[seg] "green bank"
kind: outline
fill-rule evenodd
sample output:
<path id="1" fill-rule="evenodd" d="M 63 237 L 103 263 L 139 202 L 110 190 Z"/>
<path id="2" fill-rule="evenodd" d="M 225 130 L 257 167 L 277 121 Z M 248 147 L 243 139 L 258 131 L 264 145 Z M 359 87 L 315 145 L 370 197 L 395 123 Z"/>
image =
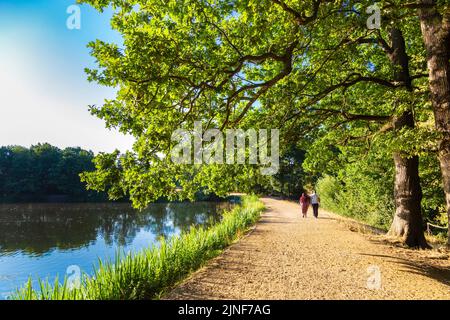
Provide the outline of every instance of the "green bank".
<path id="1" fill-rule="evenodd" d="M 241 237 L 259 218 L 264 206 L 256 196 L 243 196 L 241 204 L 223 215 L 223 219 L 218 223 L 207 229 L 200 227 L 191 228 L 189 232 L 167 239 L 162 239 L 157 246 L 152 246 L 139 252 L 125 255 L 118 254 L 114 262 L 100 262 L 92 277 L 83 274 L 79 284 L 71 283 L 65 279 L 61 282 L 57 279 L 54 284 L 44 281 L 39 281 L 39 286 L 33 286 L 31 279 L 13 295 L 12 299 L 26 300 L 99 300 L 158 299 L 191 273 L 201 267 L 210 259 L 220 254 L 222 250 Z"/>

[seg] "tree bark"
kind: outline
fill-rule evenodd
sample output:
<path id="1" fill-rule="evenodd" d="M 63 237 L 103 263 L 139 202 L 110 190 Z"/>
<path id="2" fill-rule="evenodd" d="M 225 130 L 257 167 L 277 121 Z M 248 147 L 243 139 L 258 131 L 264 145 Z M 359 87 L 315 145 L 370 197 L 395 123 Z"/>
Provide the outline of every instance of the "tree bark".
<path id="1" fill-rule="evenodd" d="M 404 243 L 410 247 L 429 248 L 424 235 L 423 222 L 421 208 L 422 190 L 421 190 L 419 174 L 419 160 L 418 156 L 406 157 L 399 152 L 394 153 L 395 171 L 395 190 L 394 188 L 396 210 L 389 234 L 394 236 L 401 237 Z M 410 127 L 414 127 L 414 120 L 412 112 L 406 112 L 394 121 L 394 128 Z"/>
<path id="2" fill-rule="evenodd" d="M 411 157 L 400 152 L 394 152 L 395 174 L 395 187 L 394 192 L 396 209 L 394 217 L 389 233 L 391 235 L 403 238 L 403 242 L 410 247 L 428 248 L 424 233 L 421 205 L 422 193 L 419 175 L 419 160 L 418 156 Z M 404 84 L 408 91 L 413 92 L 411 77 L 409 70 L 409 58 L 406 52 L 405 45 L 405 41 L 401 30 L 393 27 L 390 32 L 391 42 L 391 51 L 389 55 L 390 60 L 394 67 L 394 79 Z M 414 129 L 415 124 L 412 107 L 401 115 L 393 120 L 393 126 L 396 131 L 404 128 Z"/>
<path id="3" fill-rule="evenodd" d="M 421 4 L 434 5 L 419 10 L 419 15 L 422 34 L 427 53 L 427 62 L 429 74 L 429 84 L 435 120 L 435 126 L 437 130 L 441 135 L 438 152 L 443 182 L 443 187 L 446 199 L 446 211 L 450 222 L 450 61 L 450 10 L 441 15 L 436 6 L 436 1 L 432 0 L 422 0 Z M 450 223 L 449 225 L 447 245 L 450 247 Z"/>

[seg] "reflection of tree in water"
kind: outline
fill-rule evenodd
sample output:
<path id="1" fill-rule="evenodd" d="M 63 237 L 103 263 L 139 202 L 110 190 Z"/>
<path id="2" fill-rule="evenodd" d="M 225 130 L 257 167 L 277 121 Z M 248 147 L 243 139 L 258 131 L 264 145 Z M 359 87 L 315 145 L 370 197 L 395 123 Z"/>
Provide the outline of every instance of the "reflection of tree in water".
<path id="1" fill-rule="evenodd" d="M 229 204 L 225 203 L 217 203 L 213 205 L 209 203 L 198 203 L 197 206 L 186 206 L 188 207 L 179 206 L 179 204 L 169 204 L 168 207 L 173 211 L 171 219 L 173 222 L 174 226 L 181 230 L 185 230 L 189 229 L 193 225 L 206 225 L 208 226 L 216 222 L 221 218 L 220 213 L 225 209 L 229 209 Z"/>
<path id="2" fill-rule="evenodd" d="M 136 211 L 126 204 L 68 204 L 4 205 L 0 206 L 0 252 L 13 252 L 19 250 L 32 254 L 41 255 L 53 249 L 69 250 L 87 246 L 94 243 L 100 235 L 108 245 L 127 246 L 132 242 L 138 232 L 143 229 L 158 236 L 168 237 L 181 230 L 186 230 L 192 225 L 207 225 L 220 219 L 220 211 L 230 206 L 226 203 L 199 202 L 197 203 L 174 203 L 166 204 L 160 203 L 152 205 L 142 212 Z"/>
<path id="3" fill-rule="evenodd" d="M 224 204 L 216 203 L 201 202 L 197 203 L 180 203 L 156 204 L 149 209 L 151 212 L 150 217 L 152 221 L 145 227 L 146 231 L 150 231 L 158 237 L 168 237 L 180 231 L 188 230 L 191 225 L 208 225 L 217 221 L 220 217 L 220 212 L 224 209 Z"/>

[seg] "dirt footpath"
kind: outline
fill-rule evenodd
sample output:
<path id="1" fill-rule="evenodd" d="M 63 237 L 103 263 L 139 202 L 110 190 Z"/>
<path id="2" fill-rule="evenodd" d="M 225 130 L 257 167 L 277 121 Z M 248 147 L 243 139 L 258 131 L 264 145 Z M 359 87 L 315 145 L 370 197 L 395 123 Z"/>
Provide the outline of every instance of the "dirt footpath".
<path id="1" fill-rule="evenodd" d="M 267 208 L 256 228 L 248 235 L 198 271 L 167 295 L 164 299 L 450 299 L 450 261 L 448 254 L 435 251 L 422 251 L 405 249 L 385 241 L 384 237 L 353 232 L 333 215 L 321 210 L 318 219 L 314 219 L 310 211 L 306 220 L 301 217 L 299 206 L 291 202 L 267 198 L 263 199 Z"/>

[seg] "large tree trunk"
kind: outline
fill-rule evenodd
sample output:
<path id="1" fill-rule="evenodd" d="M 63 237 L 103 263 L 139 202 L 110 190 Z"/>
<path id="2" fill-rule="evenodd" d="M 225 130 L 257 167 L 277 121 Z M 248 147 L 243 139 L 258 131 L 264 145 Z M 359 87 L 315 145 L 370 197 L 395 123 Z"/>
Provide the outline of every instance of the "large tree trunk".
<path id="1" fill-rule="evenodd" d="M 403 238 L 403 242 L 410 247 L 428 248 L 424 233 L 421 207 L 422 191 L 420 186 L 419 169 L 419 159 L 417 156 L 411 157 L 400 152 L 394 153 L 395 171 L 395 188 L 394 192 L 396 209 L 394 218 L 389 233 L 391 235 Z M 395 80 L 404 84 L 408 91 L 412 91 L 411 79 L 409 71 L 409 59 L 405 47 L 405 42 L 401 29 L 393 28 L 390 33 L 392 50 L 389 54 L 390 59 L 395 68 L 394 75 Z M 393 126 L 396 131 L 405 128 L 413 129 L 415 125 L 412 108 L 404 112 L 401 116 L 394 119 Z"/>
<path id="2" fill-rule="evenodd" d="M 435 126 L 438 132 L 442 135 L 439 147 L 439 151 L 438 155 L 443 179 L 443 184 L 446 200 L 446 210 L 450 222 L 450 61 L 450 12 L 444 13 L 444 16 L 439 13 L 436 7 L 436 1 L 432 0 L 421 0 L 422 4 L 430 6 L 419 10 L 419 15 L 422 33 L 427 53 L 427 61 L 429 73 L 429 85 L 431 93 L 432 104 L 435 118 Z M 448 238 L 447 244 L 450 246 L 450 225 L 449 223 Z"/>
<path id="3" fill-rule="evenodd" d="M 406 245 L 412 247 L 429 248 L 424 235 L 421 207 L 422 191 L 420 186 L 419 169 L 419 158 L 416 156 L 408 158 L 398 152 L 394 154 L 395 170 L 395 198 L 396 212 L 390 229 L 389 234 L 394 236 L 401 237 Z M 395 120 L 394 125 L 395 128 L 400 128 L 405 126 L 414 127 L 414 120 L 411 112 L 405 112 L 402 116 Z"/>

